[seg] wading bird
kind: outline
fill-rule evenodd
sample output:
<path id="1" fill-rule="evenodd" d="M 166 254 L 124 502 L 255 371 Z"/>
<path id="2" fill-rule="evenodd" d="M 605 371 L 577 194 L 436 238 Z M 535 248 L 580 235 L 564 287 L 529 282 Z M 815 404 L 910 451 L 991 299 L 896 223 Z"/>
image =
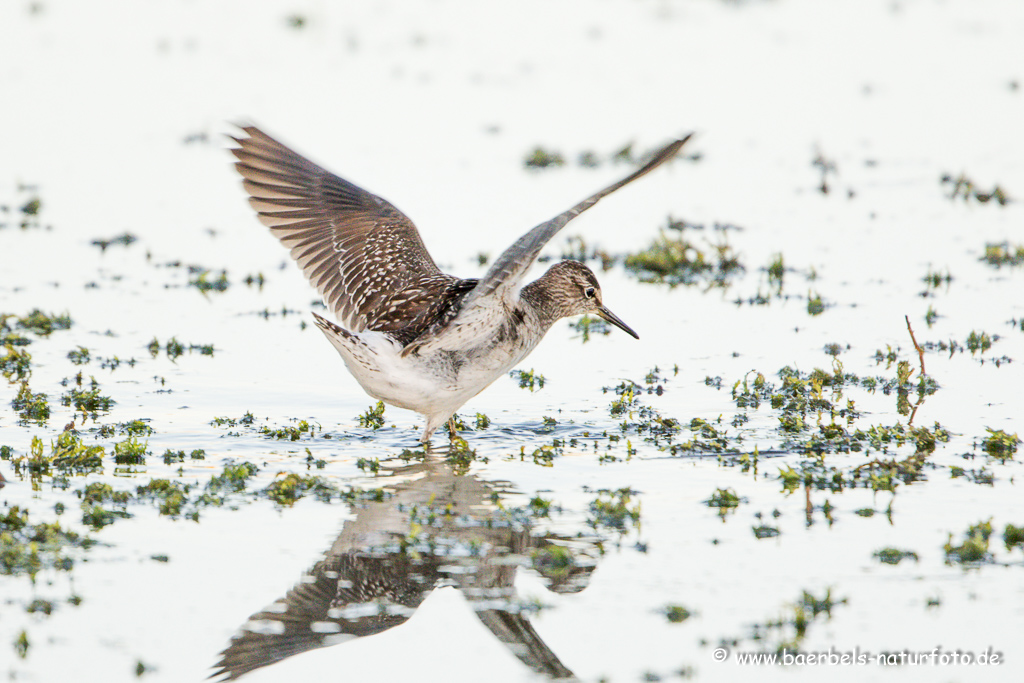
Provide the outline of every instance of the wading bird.
<path id="1" fill-rule="evenodd" d="M 386 403 L 423 414 L 427 420 L 420 440 L 425 443 L 446 419 L 453 436 L 455 411 L 526 357 L 558 319 L 593 312 L 634 337 L 639 335 L 603 305 L 601 287 L 591 269 L 577 261 L 560 261 L 538 279 L 523 286 L 523 278 L 545 244 L 571 220 L 603 198 L 671 159 L 691 136 L 673 142 L 656 153 L 643 167 L 526 233 L 500 255 L 482 278 L 463 279 L 443 273 L 431 258 L 413 222 L 390 203 L 325 170 L 254 127 L 243 127 L 244 136 L 233 137 L 238 146 L 231 150 L 258 219 L 285 245 L 340 325 L 314 313 L 316 323 L 339 352 L 351 374 L 369 395 Z"/>

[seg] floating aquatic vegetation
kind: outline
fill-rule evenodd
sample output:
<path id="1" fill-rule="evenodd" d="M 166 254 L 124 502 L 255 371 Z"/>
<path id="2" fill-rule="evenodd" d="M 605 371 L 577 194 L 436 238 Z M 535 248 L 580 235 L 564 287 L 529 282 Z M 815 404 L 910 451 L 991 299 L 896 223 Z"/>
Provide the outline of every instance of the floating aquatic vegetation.
<path id="1" fill-rule="evenodd" d="M 667 228 L 661 228 L 656 239 L 646 250 L 625 256 L 624 266 L 642 282 L 648 283 L 667 284 L 672 287 L 700 283 L 718 287 L 728 287 L 732 278 L 745 271 L 737 255 L 725 239 L 725 226 L 715 225 L 722 232 L 722 240 L 716 244 L 709 244 L 707 249 L 702 249 L 684 236 L 685 223 L 669 216 Z"/>
<path id="2" fill-rule="evenodd" d="M 62 471 L 82 475 L 102 471 L 105 451 L 102 445 L 87 446 L 74 430 L 67 430 L 58 435 L 56 441 L 51 444 L 51 456 L 54 467 Z"/>
<path id="3" fill-rule="evenodd" d="M 821 619 L 827 620 L 831 619 L 833 609 L 848 602 L 846 598 L 834 599 L 829 588 L 820 599 L 809 591 L 804 590 L 798 601 L 783 606 L 783 614 L 775 618 L 753 624 L 749 636 L 721 640 L 720 647 L 737 647 L 741 641 L 748 640 L 764 652 L 773 652 L 780 657 L 796 657 L 802 644 L 807 637 L 810 627 Z M 780 663 L 788 663 L 784 658 Z"/>
<path id="4" fill-rule="evenodd" d="M 1019 527 L 1009 523 L 1004 530 L 1003 538 L 1005 547 L 1007 551 L 1012 551 L 1015 547 L 1019 547 L 1024 551 L 1024 526 Z"/>
<path id="5" fill-rule="evenodd" d="M 155 336 L 147 346 L 148 351 L 153 358 L 157 357 L 162 347 L 165 351 L 167 358 L 174 362 L 187 351 L 190 353 L 197 352 L 201 355 L 209 356 L 213 356 L 215 349 L 213 344 L 190 344 L 187 346 L 174 337 L 168 340 L 163 347 Z"/>
<path id="6" fill-rule="evenodd" d="M 10 382 L 25 381 L 31 376 L 31 361 L 32 357 L 27 350 L 17 348 L 9 344 L 4 345 L 5 355 L 0 358 L 0 373 Z"/>
<path id="7" fill-rule="evenodd" d="M 891 547 L 886 547 L 874 552 L 872 556 L 884 564 L 897 565 L 905 559 L 919 562 L 919 557 L 917 553 L 912 551 Z"/>
<path id="8" fill-rule="evenodd" d="M 240 418 L 216 417 L 209 423 L 213 426 L 233 426 L 242 425 L 246 426 L 254 424 L 255 419 L 252 413 L 247 411 L 244 416 Z"/>
<path id="9" fill-rule="evenodd" d="M 561 153 L 556 151 L 546 150 L 538 145 L 524 158 L 524 165 L 530 169 L 543 169 L 562 166 L 565 164 L 565 160 Z"/>
<path id="10" fill-rule="evenodd" d="M 322 502 L 331 502 L 334 498 L 342 496 L 340 490 L 333 484 L 323 477 L 281 472 L 274 481 L 262 493 L 280 506 L 290 506 L 309 493 Z"/>
<path id="11" fill-rule="evenodd" d="M 356 466 L 359 470 L 373 474 L 377 474 L 380 470 L 380 460 L 377 458 L 366 459 L 368 458 L 357 458 Z"/>
<path id="12" fill-rule="evenodd" d="M 91 245 L 99 247 L 103 254 L 109 246 L 116 245 L 127 247 L 136 242 L 138 238 L 130 233 L 126 232 L 108 239 L 98 238 L 91 241 Z"/>
<path id="13" fill-rule="evenodd" d="M 982 447 L 987 455 L 1005 462 L 1006 460 L 1013 459 L 1021 440 L 1016 433 L 1010 434 L 1002 430 L 994 430 L 990 428 L 985 428 L 989 435 L 982 440 Z"/>
<path id="14" fill-rule="evenodd" d="M 966 341 L 966 348 L 973 354 L 977 352 L 983 353 L 989 349 L 995 341 L 998 341 L 999 337 L 998 335 L 991 336 L 985 332 L 971 331 Z"/>
<path id="15" fill-rule="evenodd" d="M 728 514 L 735 511 L 741 503 L 746 502 L 747 499 L 739 497 L 733 488 L 719 488 L 706 500 L 702 502 L 709 507 L 713 507 L 718 508 L 718 514 L 724 520 Z"/>
<path id="16" fill-rule="evenodd" d="M 990 191 L 981 191 L 975 182 L 962 173 L 955 177 L 948 173 L 942 175 L 940 179 L 940 185 L 944 186 L 949 185 L 950 189 L 949 199 L 954 200 L 961 198 L 966 202 L 972 199 L 980 203 L 987 203 L 991 201 L 1003 206 L 1012 201 L 998 184 Z"/>
<path id="17" fill-rule="evenodd" d="M 361 427 L 377 430 L 384 426 L 384 416 L 385 406 L 382 401 L 378 401 L 375 406 L 370 406 L 365 413 L 357 417 L 358 423 Z"/>
<path id="18" fill-rule="evenodd" d="M 86 364 L 91 361 L 90 351 L 86 348 L 78 345 L 77 349 L 68 352 L 67 357 L 74 365 L 81 365 Z"/>
<path id="19" fill-rule="evenodd" d="M 546 380 L 544 376 L 532 369 L 528 371 L 518 370 L 513 370 L 508 375 L 517 382 L 520 388 L 527 389 L 532 392 L 538 391 L 544 387 Z"/>
<path id="20" fill-rule="evenodd" d="M 145 463 L 145 456 L 149 454 L 148 447 L 148 442 L 140 442 L 133 436 L 129 436 L 128 438 L 115 444 L 113 452 L 115 463 L 123 465 L 140 465 Z"/>
<path id="21" fill-rule="evenodd" d="M 241 281 L 249 287 L 255 286 L 261 290 L 265 283 L 265 279 L 262 273 L 258 273 L 255 275 L 249 274 Z"/>
<path id="22" fill-rule="evenodd" d="M 305 420 L 299 420 L 295 426 L 287 426 L 275 429 L 269 427 L 264 425 L 259 428 L 258 433 L 263 434 L 271 438 L 282 440 L 298 441 L 303 434 L 307 434 L 312 438 L 319 425 L 314 426 Z"/>
<path id="23" fill-rule="evenodd" d="M 775 285 L 781 290 L 783 283 L 786 270 L 782 253 L 778 253 L 773 257 L 773 261 L 765 268 L 768 278 L 769 283 Z"/>
<path id="24" fill-rule="evenodd" d="M 75 379 L 78 386 L 70 388 L 60 399 L 63 406 L 74 406 L 76 411 L 80 411 L 87 416 L 96 419 L 99 412 L 107 412 L 117 403 L 113 399 L 100 393 L 100 386 L 94 377 L 90 377 L 90 389 L 82 389 L 82 377 L 80 372 Z M 69 383 L 66 378 L 63 383 Z"/>
<path id="25" fill-rule="evenodd" d="M 37 229 L 41 227 L 40 213 L 43 205 L 39 196 L 35 193 L 37 189 L 35 186 L 21 185 L 18 189 L 23 192 L 27 191 L 33 193 L 18 208 L 18 225 L 22 230 L 31 229 Z M 0 222 L 0 229 L 6 228 L 8 224 L 5 222 Z M 9 208 L 6 206 L 0 206 L 0 210 L 6 213 Z"/>
<path id="26" fill-rule="evenodd" d="M 829 175 L 837 175 L 837 168 L 834 161 L 826 158 L 821 150 L 817 149 L 815 158 L 812 161 L 811 165 L 819 170 L 821 177 L 820 183 L 817 189 L 823 194 L 827 195 L 830 191 L 828 180 Z"/>
<path id="27" fill-rule="evenodd" d="M 50 418 L 50 408 L 47 398 L 47 394 L 41 392 L 37 393 L 32 392 L 27 381 L 22 381 L 17 394 L 11 402 L 12 408 L 17 412 L 22 423 L 33 422 L 37 424 L 43 424 Z"/>
<path id="28" fill-rule="evenodd" d="M 244 461 L 225 465 L 221 474 L 212 476 L 207 485 L 207 490 L 212 493 L 237 493 L 245 490 L 250 479 L 258 473 L 259 469 L 256 465 Z"/>
<path id="29" fill-rule="evenodd" d="M 598 317 L 584 314 L 578 320 L 569 323 L 569 327 L 577 333 L 572 338 L 580 338 L 583 344 L 589 341 L 592 334 L 606 336 L 610 334 L 611 330 L 610 325 L 604 320 Z"/>
<path id="30" fill-rule="evenodd" d="M 222 292 L 226 291 L 230 284 L 226 274 L 226 270 L 221 270 L 218 276 L 214 277 L 211 270 L 201 268 L 194 266 L 189 266 L 189 271 L 193 277 L 189 281 L 189 286 L 195 287 L 204 295 L 212 291 L 218 292 Z"/>
<path id="31" fill-rule="evenodd" d="M 29 511 L 13 505 L 0 515 L 0 573 L 10 576 L 27 576 L 34 581 L 38 573 L 44 570 L 71 571 L 75 560 L 72 551 L 78 549 L 86 550 L 95 545 L 93 541 L 61 526 L 59 522 L 31 524 Z"/>
<path id="32" fill-rule="evenodd" d="M 922 279 L 928 290 L 937 289 L 944 284 L 947 289 L 954 279 L 948 269 L 943 274 L 937 270 L 933 271 L 930 266 Z"/>
<path id="33" fill-rule="evenodd" d="M 113 523 L 117 520 L 130 518 L 131 514 L 126 511 L 126 506 L 132 497 L 132 493 L 125 491 L 115 491 L 109 484 L 97 482 L 89 483 L 84 489 L 75 492 L 82 499 L 81 508 L 83 513 L 82 522 L 97 531 Z M 103 507 L 104 503 L 111 505 L 114 509 Z"/>
<path id="34" fill-rule="evenodd" d="M 189 484 L 165 479 L 154 479 L 136 488 L 136 494 L 139 499 L 152 500 L 158 504 L 160 514 L 175 517 L 181 516 L 188 501 L 188 495 L 192 488 Z M 198 511 L 194 510 L 187 515 L 191 520 L 198 521 Z"/>
<path id="35" fill-rule="evenodd" d="M 166 449 L 162 456 L 163 463 L 168 465 L 176 463 L 183 463 L 187 455 L 184 450 L 179 450 L 175 451 L 171 449 Z M 206 454 L 204 449 L 193 449 L 188 457 L 193 460 L 200 460 L 205 459 Z"/>
<path id="36" fill-rule="evenodd" d="M 809 291 L 807 297 L 808 301 L 807 306 L 807 311 L 810 316 L 817 316 L 824 312 L 826 305 L 819 293 L 813 293 Z"/>
<path id="37" fill-rule="evenodd" d="M 984 254 L 980 259 L 989 265 L 998 268 L 1005 266 L 1015 267 L 1024 264 L 1024 244 L 1011 246 L 1007 241 L 1000 243 L 986 243 L 985 247 Z"/>
<path id="38" fill-rule="evenodd" d="M 671 604 L 665 606 L 659 611 L 665 616 L 669 623 L 677 624 L 684 622 L 694 615 L 692 611 L 681 605 Z"/>
<path id="39" fill-rule="evenodd" d="M 29 314 L 20 317 L 9 314 L 0 314 L 0 331 L 8 331 L 12 329 L 7 321 L 14 317 L 16 327 L 33 333 L 40 337 L 46 337 L 56 331 L 71 329 L 73 321 L 68 313 L 58 314 L 48 314 L 38 309 L 33 309 Z"/>
<path id="40" fill-rule="evenodd" d="M 631 528 L 640 529 L 641 507 L 639 502 L 631 506 L 630 504 L 638 492 L 627 487 L 614 490 L 603 489 L 596 491 L 597 497 L 589 504 L 588 509 L 590 513 L 588 524 L 596 530 L 605 529 L 614 531 L 621 535 L 627 533 Z"/>
<path id="41" fill-rule="evenodd" d="M 964 541 L 959 545 L 953 545 L 953 534 L 949 533 L 949 539 L 944 547 L 947 564 L 976 565 L 994 559 L 989 551 L 990 538 L 993 532 L 993 528 L 990 520 L 970 526 L 964 534 Z"/>
<path id="42" fill-rule="evenodd" d="M 977 469 L 967 469 L 956 466 L 950 466 L 950 472 L 951 478 L 963 478 L 972 483 L 989 486 L 993 486 L 995 481 L 995 477 L 993 473 L 984 467 Z"/>

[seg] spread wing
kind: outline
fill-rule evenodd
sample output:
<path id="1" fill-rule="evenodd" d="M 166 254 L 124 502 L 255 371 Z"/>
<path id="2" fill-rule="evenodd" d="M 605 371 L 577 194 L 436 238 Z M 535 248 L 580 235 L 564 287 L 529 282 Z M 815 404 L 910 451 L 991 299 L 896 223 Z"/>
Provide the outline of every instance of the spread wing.
<path id="1" fill-rule="evenodd" d="M 529 268 L 547 242 L 570 221 L 608 195 L 648 173 L 672 158 L 692 136 L 691 134 L 666 146 L 657 152 L 648 163 L 630 175 L 592 195 L 565 212 L 533 228 L 502 253 L 463 303 L 464 309 L 480 298 L 496 294 L 500 296 L 517 288 Z"/>
<path id="2" fill-rule="evenodd" d="M 401 329 L 424 317 L 427 308 L 436 303 L 436 291 L 458 280 L 442 273 L 428 253 L 413 222 L 390 203 L 321 168 L 255 127 L 243 127 L 244 136 L 231 138 L 239 145 L 231 150 L 238 160 L 235 164 L 258 217 L 285 246 L 342 325 L 350 331 Z"/>
<path id="3" fill-rule="evenodd" d="M 425 331 L 422 336 L 404 348 L 403 355 L 422 350 L 425 346 L 439 343 L 439 336 L 457 339 L 464 344 L 466 336 L 473 336 L 473 330 L 490 330 L 484 319 L 501 307 L 493 305 L 495 300 L 506 301 L 519 287 L 526 273 L 544 246 L 570 221 L 608 195 L 648 173 L 672 158 L 692 136 L 691 134 L 669 144 L 660 150 L 642 167 L 630 175 L 592 195 L 556 217 L 531 229 L 500 255 L 485 274 L 463 300 L 457 318 L 443 328 L 436 326 Z"/>

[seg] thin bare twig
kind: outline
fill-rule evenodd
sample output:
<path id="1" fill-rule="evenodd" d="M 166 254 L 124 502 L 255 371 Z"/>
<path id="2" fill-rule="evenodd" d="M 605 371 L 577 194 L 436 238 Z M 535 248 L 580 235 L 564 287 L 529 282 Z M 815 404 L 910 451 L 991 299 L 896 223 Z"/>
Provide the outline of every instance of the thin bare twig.
<path id="1" fill-rule="evenodd" d="M 923 377 L 926 375 L 924 357 L 924 350 L 917 342 L 910 323 L 909 316 L 905 316 L 906 323 L 913 344 L 919 356 L 921 376 Z"/>

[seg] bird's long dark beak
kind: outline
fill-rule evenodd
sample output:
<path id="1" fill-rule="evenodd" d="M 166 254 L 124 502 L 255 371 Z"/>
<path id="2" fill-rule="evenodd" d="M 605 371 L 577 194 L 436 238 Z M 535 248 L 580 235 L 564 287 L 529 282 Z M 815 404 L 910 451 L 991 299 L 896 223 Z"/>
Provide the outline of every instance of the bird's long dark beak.
<path id="1" fill-rule="evenodd" d="M 618 327 L 633 337 L 639 340 L 639 337 L 637 333 L 613 313 L 603 306 L 600 306 L 597 311 L 597 314 L 606 321 Z"/>

